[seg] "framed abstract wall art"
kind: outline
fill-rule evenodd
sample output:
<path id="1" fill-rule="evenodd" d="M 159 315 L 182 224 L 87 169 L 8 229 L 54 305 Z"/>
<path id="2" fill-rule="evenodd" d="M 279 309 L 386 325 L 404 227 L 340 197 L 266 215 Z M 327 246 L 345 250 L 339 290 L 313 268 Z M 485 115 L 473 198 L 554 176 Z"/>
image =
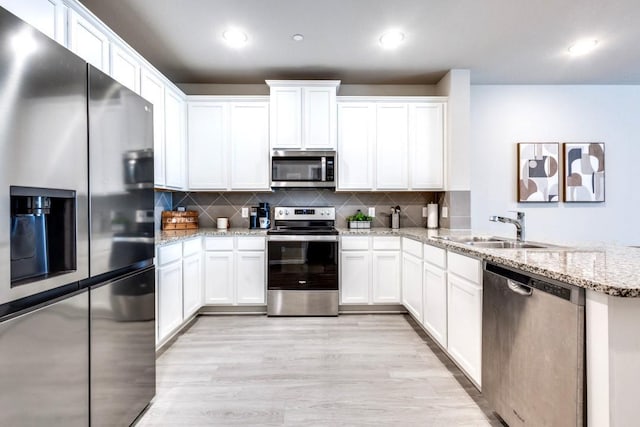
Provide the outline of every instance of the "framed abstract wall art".
<path id="1" fill-rule="evenodd" d="M 564 143 L 564 202 L 605 202 L 605 176 L 604 143 Z"/>
<path id="2" fill-rule="evenodd" d="M 518 174 L 517 197 L 517 202 L 559 202 L 559 143 L 518 143 Z"/>

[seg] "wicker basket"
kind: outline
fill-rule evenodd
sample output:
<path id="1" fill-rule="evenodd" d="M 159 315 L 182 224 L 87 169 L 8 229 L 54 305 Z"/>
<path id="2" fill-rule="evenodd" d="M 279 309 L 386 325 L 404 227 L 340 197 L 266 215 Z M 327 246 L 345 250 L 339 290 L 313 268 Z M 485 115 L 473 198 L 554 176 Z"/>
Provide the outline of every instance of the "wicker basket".
<path id="1" fill-rule="evenodd" d="M 162 211 L 162 230 L 181 230 L 198 229 L 199 225 L 198 220 L 198 211 L 185 211 L 181 212 L 177 211 Z"/>

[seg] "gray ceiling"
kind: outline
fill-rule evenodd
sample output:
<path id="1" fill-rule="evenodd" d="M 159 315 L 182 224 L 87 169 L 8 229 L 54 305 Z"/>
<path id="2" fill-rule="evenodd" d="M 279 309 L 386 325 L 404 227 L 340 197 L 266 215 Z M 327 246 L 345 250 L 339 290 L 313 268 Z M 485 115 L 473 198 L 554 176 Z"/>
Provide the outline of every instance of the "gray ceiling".
<path id="1" fill-rule="evenodd" d="M 175 83 L 262 83 L 265 79 L 334 78 L 352 84 L 433 84 L 451 68 L 470 68 L 473 84 L 640 84 L 640 0 L 263 0 L 81 0 L 89 9 Z M 393 27 L 402 29 L 406 35 L 405 43 L 396 51 L 385 51 L 378 46 L 378 38 L 383 31 Z M 230 49 L 221 40 L 221 33 L 230 25 L 243 28 L 249 35 L 249 44 L 241 49 Z M 574 40 L 584 37 L 597 38 L 600 42 L 598 49 L 587 57 L 569 57 L 566 49 Z M 305 34 L 304 42 L 293 42 L 290 37 L 296 33 Z"/>

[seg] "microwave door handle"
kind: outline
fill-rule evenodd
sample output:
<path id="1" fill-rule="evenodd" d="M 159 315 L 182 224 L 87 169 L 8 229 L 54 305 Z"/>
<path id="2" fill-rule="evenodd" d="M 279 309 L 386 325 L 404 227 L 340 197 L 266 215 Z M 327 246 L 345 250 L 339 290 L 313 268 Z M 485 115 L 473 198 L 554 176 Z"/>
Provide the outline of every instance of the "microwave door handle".
<path id="1" fill-rule="evenodd" d="M 326 181 L 327 171 L 326 158 L 327 157 L 323 156 L 321 158 L 321 181 Z"/>

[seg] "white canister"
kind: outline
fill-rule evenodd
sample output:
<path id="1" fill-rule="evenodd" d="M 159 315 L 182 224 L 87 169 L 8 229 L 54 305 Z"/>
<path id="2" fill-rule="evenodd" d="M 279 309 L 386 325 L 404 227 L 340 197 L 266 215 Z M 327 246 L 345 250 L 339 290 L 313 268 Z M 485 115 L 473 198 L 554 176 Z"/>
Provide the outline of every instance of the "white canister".
<path id="1" fill-rule="evenodd" d="M 437 229 L 438 227 L 438 204 L 432 203 L 431 203 L 427 205 L 427 228 L 432 229 Z"/>
<path id="2" fill-rule="evenodd" d="M 228 218 L 217 218 L 217 228 L 220 229 L 227 229 L 229 224 L 228 222 Z"/>

